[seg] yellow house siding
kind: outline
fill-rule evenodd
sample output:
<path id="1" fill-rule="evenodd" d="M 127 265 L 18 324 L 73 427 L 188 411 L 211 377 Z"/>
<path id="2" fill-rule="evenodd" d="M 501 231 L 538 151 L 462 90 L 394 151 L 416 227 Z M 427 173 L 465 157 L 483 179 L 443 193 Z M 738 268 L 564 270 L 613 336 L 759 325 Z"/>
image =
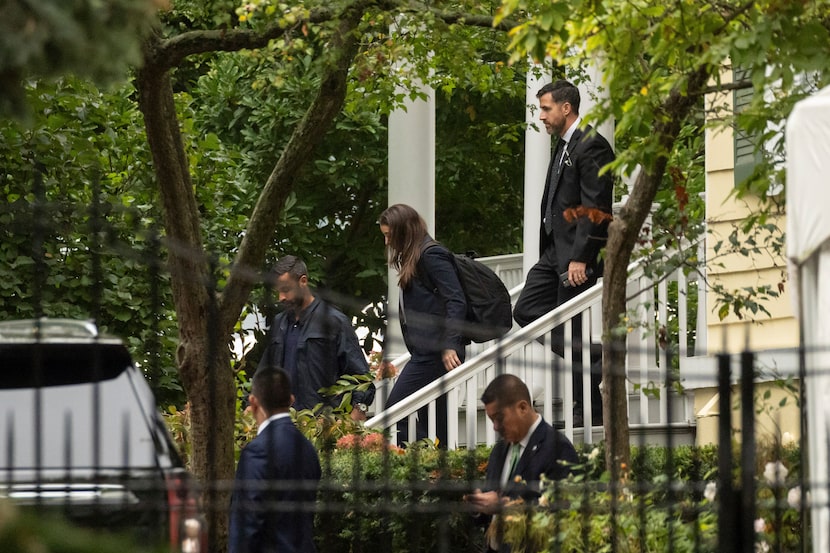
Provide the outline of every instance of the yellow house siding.
<path id="1" fill-rule="evenodd" d="M 765 301 L 764 306 L 772 316 L 760 313 L 741 319 L 730 313 L 724 320 L 719 320 L 717 299 L 710 286 L 706 295 L 706 342 L 709 355 L 725 352 L 736 353 L 748 348 L 757 351 L 798 347 L 798 323 L 794 316 L 786 273 L 785 258 L 768 253 L 752 256 L 715 254 L 715 245 L 722 240 L 725 247 L 734 228 L 758 209 L 759 197 L 735 198 L 732 194 L 734 187 L 734 142 L 732 129 L 727 128 L 707 129 L 705 137 L 706 203 L 707 234 L 706 239 L 706 274 L 708 283 L 720 285 L 731 291 L 751 286 L 769 285 L 776 289 L 782 284 L 783 290 L 779 297 Z M 793 439 L 799 439 L 800 415 L 793 396 L 774 383 L 767 382 L 756 385 L 756 402 L 768 391 L 771 397 L 764 401 L 765 411 L 755 417 L 759 439 L 781 439 L 784 434 Z M 698 444 L 717 443 L 719 412 L 716 388 L 696 388 L 694 396 Z M 707 99 L 707 111 L 710 122 L 732 109 L 732 93 L 709 95 Z M 740 440 L 740 412 L 734 399 L 730 417 L 734 438 Z M 781 229 L 785 228 L 784 212 L 767 220 Z M 723 82 L 731 82 L 732 72 L 730 67 L 724 71 Z M 787 399 L 784 408 L 777 407 L 782 399 Z"/>
<path id="2" fill-rule="evenodd" d="M 725 342 L 730 353 L 740 351 L 746 346 L 746 326 L 749 319 L 751 326 L 750 341 L 762 349 L 773 347 L 797 347 L 797 322 L 794 317 L 788 290 L 785 259 L 770 252 L 747 256 L 738 253 L 723 255 L 723 250 L 728 248 L 728 239 L 734 228 L 758 208 L 758 199 L 750 197 L 738 199 L 730 194 L 734 188 L 733 161 L 734 150 L 731 129 L 713 131 L 707 131 L 706 176 L 706 202 L 707 224 L 706 250 L 707 260 L 706 274 L 710 284 L 722 286 L 731 291 L 751 286 L 771 285 L 777 291 L 783 285 L 783 292 L 779 297 L 765 301 L 764 306 L 772 316 L 760 313 L 741 319 L 731 314 L 722 321 L 718 318 L 716 295 L 709 290 L 706 297 L 708 354 L 721 352 Z M 771 217 L 768 221 L 782 229 L 786 223 L 784 214 Z M 723 243 L 719 254 L 714 250 L 719 241 Z M 770 335 L 769 329 L 775 329 L 776 335 Z M 728 337 L 724 343 L 724 332 Z"/>
<path id="3" fill-rule="evenodd" d="M 748 347 L 752 350 L 781 349 L 792 347 L 793 341 L 797 341 L 798 327 L 792 319 L 769 319 L 749 324 L 745 322 L 722 323 L 717 325 L 710 325 L 708 333 L 709 347 L 710 351 L 718 351 L 739 352 L 744 350 Z"/>
<path id="4" fill-rule="evenodd" d="M 776 383 L 762 383 L 755 388 L 755 414 L 756 433 L 754 439 L 758 441 L 767 440 L 780 440 L 785 442 L 789 440 L 800 440 L 800 412 L 796 404 L 796 399 L 793 392 L 783 390 Z M 697 438 L 695 442 L 699 445 L 718 444 L 718 426 L 720 417 L 719 398 L 716 388 L 700 388 L 695 392 L 695 411 L 698 415 L 697 420 Z M 733 438 L 740 443 L 741 435 L 739 389 L 733 385 L 732 392 L 731 423 Z M 783 400 L 785 404 L 784 407 L 778 407 Z M 763 398 L 768 391 L 770 398 Z"/>

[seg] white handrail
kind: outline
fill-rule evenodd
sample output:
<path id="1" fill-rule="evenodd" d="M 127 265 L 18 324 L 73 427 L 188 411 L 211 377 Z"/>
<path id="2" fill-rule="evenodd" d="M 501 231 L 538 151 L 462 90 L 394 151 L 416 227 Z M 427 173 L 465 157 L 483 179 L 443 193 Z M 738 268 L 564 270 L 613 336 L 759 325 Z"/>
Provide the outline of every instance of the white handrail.
<path id="1" fill-rule="evenodd" d="M 595 429 L 590 416 L 590 362 L 582 363 L 584 422 L 581 426 L 574 419 L 572 410 L 563 408 L 574 403 L 572 375 L 571 325 L 565 325 L 565 358 L 559 358 L 550 351 L 550 333 L 555 328 L 582 313 L 582 360 L 590 359 L 590 345 L 600 343 L 602 279 L 598 284 L 525 327 L 516 329 L 491 346 L 474 344 L 474 348 L 484 348 L 459 367 L 389 408 L 384 410 L 384 392 L 379 393 L 376 407 L 380 410 L 366 422 L 366 426 L 394 430 L 398 420 L 409 419 L 410 436 L 414 436 L 415 419 L 418 410 L 426 406 L 430 411 L 430 436 L 434 436 L 436 400 L 444 394 L 448 394 L 448 448 L 477 443 L 493 444 L 497 436 L 479 410 L 480 392 L 493 377 L 504 372 L 516 374 L 527 382 L 537 406 L 547 421 L 559 420 L 567 436 L 573 440 L 575 429 L 582 429 L 578 437 L 585 443 L 593 443 Z M 626 369 L 630 384 L 629 399 L 638 401 L 638 409 L 629 415 L 633 425 L 666 428 L 694 424 L 689 397 L 681 407 L 681 414 L 673 419 L 668 414 L 667 393 L 656 397 L 652 390 L 664 384 L 668 361 L 663 351 L 658 359 L 659 347 L 653 333 L 635 323 L 628 334 L 629 355 L 626 360 Z M 658 285 L 656 306 L 652 295 L 638 292 L 654 289 L 654 283 L 645 273 L 642 263 L 634 262 L 629 267 L 629 310 L 638 310 L 637 319 L 666 325 L 668 292 L 667 281 L 676 281 L 678 289 L 679 345 L 681 356 L 687 353 L 686 294 L 689 282 L 696 280 L 694 275 L 687 277 L 680 269 Z M 391 361 L 400 369 L 410 358 L 408 353 Z M 520 283 L 509 292 L 515 300 L 522 288 Z M 704 308 L 704 291 L 699 291 L 699 310 Z"/>
<path id="2" fill-rule="evenodd" d="M 443 393 L 469 384 L 478 376 L 490 369 L 495 373 L 504 372 L 504 367 L 498 366 L 507 358 L 533 342 L 549 333 L 557 326 L 588 310 L 592 305 L 598 306 L 601 301 L 602 288 L 600 283 L 523 328 L 510 333 L 499 341 L 449 373 L 368 420 L 364 423 L 369 427 L 391 428 L 399 420 L 415 415 L 418 409 L 434 403 Z M 466 401 L 468 418 L 464 443 L 476 443 L 479 429 L 470 423 L 469 416 L 478 410 L 475 401 Z M 448 417 L 448 437 L 450 448 L 458 445 L 458 422 L 456 417 Z M 569 374 L 571 362 L 571 348 L 566 335 L 566 349 L 562 367 Z M 565 411 L 566 431 L 572 439 L 573 427 L 572 412 Z M 544 409 L 552 412 L 552 397 L 546 393 Z M 584 359 L 590 359 L 589 340 L 583 340 L 585 346 Z M 494 443 L 494 437 L 490 431 L 486 443 Z M 550 347 L 544 347 L 550 362 Z M 584 363 L 584 371 L 590 371 L 589 363 Z M 567 388 L 571 379 L 564 379 Z M 569 391 L 572 396 L 572 390 L 566 390 L 566 397 Z M 452 408 L 448 406 L 448 410 L 452 413 Z M 471 387 L 467 386 L 468 394 Z M 548 421 L 552 415 L 547 415 Z"/>

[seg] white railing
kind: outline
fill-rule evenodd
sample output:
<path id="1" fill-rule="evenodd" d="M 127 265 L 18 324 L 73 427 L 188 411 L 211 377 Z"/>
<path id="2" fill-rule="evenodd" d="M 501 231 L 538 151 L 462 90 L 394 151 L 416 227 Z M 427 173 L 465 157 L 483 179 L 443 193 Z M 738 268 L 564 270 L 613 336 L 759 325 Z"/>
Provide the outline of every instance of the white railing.
<path id="1" fill-rule="evenodd" d="M 477 260 L 491 269 L 499 276 L 509 290 L 515 289 L 520 291 L 524 281 L 523 266 L 523 254 L 508 254 L 504 255 L 477 258 Z"/>
<path id="2" fill-rule="evenodd" d="M 434 437 L 436 400 L 447 392 L 448 448 L 454 448 L 475 443 L 493 444 L 496 439 L 492 426 L 483 413 L 479 399 L 484 388 L 499 373 L 516 374 L 527 383 L 536 406 L 547 421 L 555 421 L 570 439 L 577 442 L 592 443 L 602 438 L 602 428 L 591 420 L 590 365 L 587 361 L 581 364 L 583 384 L 583 425 L 575 421 L 572 410 L 562 408 L 574 404 L 571 325 L 565 325 L 565 350 L 563 359 L 552 353 L 549 342 L 552 329 L 582 313 L 582 359 L 590 360 L 590 344 L 601 344 L 601 280 L 597 285 L 524 328 L 515 328 L 498 343 L 472 344 L 464 364 L 388 409 L 383 408 L 393 381 L 387 380 L 380 383 L 375 403 L 376 414 L 366 422 L 366 426 L 389 429 L 394 440 L 396 421 L 408 419 L 410 437 L 414 436 L 417 410 L 427 405 L 429 411 L 429 435 Z M 639 323 L 629 327 L 626 369 L 629 381 L 629 420 L 632 428 L 660 431 L 688 428 L 695 423 L 690 394 L 672 395 L 664 391 L 669 363 L 667 349 L 660 347 L 654 329 L 667 325 L 672 312 L 678 328 L 678 341 L 674 346 L 679 354 L 682 373 L 683 358 L 691 353 L 688 338 L 699 326 L 705 300 L 702 286 L 698 295 L 698 321 L 688 322 L 688 291 L 697 278 L 679 270 L 655 285 L 637 262 L 629 267 L 628 293 L 630 319 Z M 409 359 L 407 354 L 392 361 L 400 371 Z M 514 300 L 522 288 L 520 284 L 510 289 Z M 676 293 L 668 294 L 671 283 L 676 283 Z M 676 302 L 669 303 L 670 296 L 676 297 Z"/>

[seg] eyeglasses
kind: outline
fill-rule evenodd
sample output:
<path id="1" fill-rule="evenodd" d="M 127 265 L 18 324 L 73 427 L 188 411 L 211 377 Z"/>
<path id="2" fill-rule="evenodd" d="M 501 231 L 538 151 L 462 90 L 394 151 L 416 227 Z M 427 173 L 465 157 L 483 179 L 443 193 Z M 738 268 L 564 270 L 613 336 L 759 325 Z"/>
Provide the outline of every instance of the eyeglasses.
<path id="1" fill-rule="evenodd" d="M 568 167 L 572 167 L 572 163 L 569 152 L 568 152 L 567 148 L 564 148 L 563 157 L 563 163 Z"/>

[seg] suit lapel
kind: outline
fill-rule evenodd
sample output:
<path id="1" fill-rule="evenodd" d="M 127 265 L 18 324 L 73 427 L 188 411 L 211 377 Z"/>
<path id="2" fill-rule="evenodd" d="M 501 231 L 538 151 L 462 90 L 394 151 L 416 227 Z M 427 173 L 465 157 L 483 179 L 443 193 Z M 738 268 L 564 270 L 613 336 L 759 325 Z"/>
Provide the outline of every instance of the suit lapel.
<path id="1" fill-rule="evenodd" d="M 584 133 L 582 129 L 576 128 L 567 144 L 565 157 L 559 165 L 559 159 L 562 154 L 560 147 L 564 142 L 563 138 L 559 138 L 553 160 L 553 164 L 547 178 L 551 180 L 550 189 L 550 193 L 551 201 L 557 190 L 562 176 L 565 171 L 565 166 L 571 166 L 571 155 L 581 139 Z M 556 176 L 551 177 L 551 173 Z"/>
<path id="2" fill-rule="evenodd" d="M 503 439 L 496 445 L 499 449 L 494 451 L 493 456 L 495 463 L 493 467 L 493 477 L 496 483 L 500 482 L 501 477 L 506 459 L 507 450 L 508 450 L 507 444 Z"/>
<path id="3" fill-rule="evenodd" d="M 562 148 L 564 141 L 560 138 L 559 138 L 552 157 L 550 167 L 548 174 L 549 186 L 549 193 L 551 200 L 557 189 L 562 172 L 559 166 L 559 161 L 562 154 Z"/>
<path id="4" fill-rule="evenodd" d="M 516 466 L 514 474 L 521 476 L 523 472 L 541 448 L 541 445 L 545 437 L 545 430 L 543 424 L 540 424 L 532 434 L 525 449 L 522 454 Z"/>

